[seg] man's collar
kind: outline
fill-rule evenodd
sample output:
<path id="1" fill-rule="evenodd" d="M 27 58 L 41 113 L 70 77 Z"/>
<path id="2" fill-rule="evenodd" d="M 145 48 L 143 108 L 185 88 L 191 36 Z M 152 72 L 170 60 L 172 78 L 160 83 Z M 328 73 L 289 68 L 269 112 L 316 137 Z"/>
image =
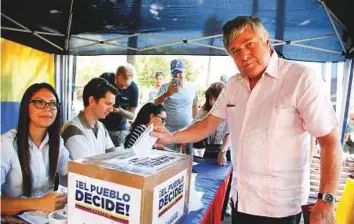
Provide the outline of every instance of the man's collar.
<path id="1" fill-rule="evenodd" d="M 88 121 L 86 117 L 84 112 L 82 111 L 81 110 L 78 116 L 80 121 L 85 127 L 90 129 L 97 128 L 98 126 L 97 121 L 94 126 L 91 126 Z"/>
<path id="2" fill-rule="evenodd" d="M 267 67 L 264 73 L 270 76 L 275 78 L 279 78 L 278 71 L 278 55 L 275 50 L 272 49 L 272 53 Z"/>

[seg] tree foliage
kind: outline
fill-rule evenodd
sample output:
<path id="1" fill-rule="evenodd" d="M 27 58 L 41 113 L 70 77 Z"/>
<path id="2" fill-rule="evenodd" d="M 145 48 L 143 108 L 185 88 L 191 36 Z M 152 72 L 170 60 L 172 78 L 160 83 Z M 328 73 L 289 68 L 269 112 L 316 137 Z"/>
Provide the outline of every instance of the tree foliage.
<path id="1" fill-rule="evenodd" d="M 155 72 L 163 72 L 165 75 L 165 80 L 170 80 L 170 60 L 163 56 L 136 56 L 136 62 L 135 66 L 137 73 L 137 81 L 139 86 L 146 87 L 153 87 L 155 80 Z M 185 57 L 177 57 L 183 60 L 185 67 L 185 71 L 184 73 L 188 81 L 194 81 L 201 71 L 193 67 L 193 62 Z"/>
<path id="2" fill-rule="evenodd" d="M 78 64 L 81 66 L 77 66 L 76 77 L 76 81 L 75 85 L 78 86 L 83 86 L 87 84 L 92 78 L 97 77 L 103 73 L 105 66 L 103 62 L 99 60 L 89 60 L 90 63 L 85 63 L 79 64 L 80 61 L 78 61 Z"/>
<path id="3" fill-rule="evenodd" d="M 136 80 L 138 84 L 140 89 L 143 90 L 154 86 L 156 72 L 163 72 L 165 75 L 165 81 L 169 81 L 170 77 L 170 64 L 171 58 L 164 56 L 153 55 L 149 56 L 136 56 L 135 62 L 134 66 L 137 72 Z M 96 57 L 91 57 L 89 58 L 86 57 L 82 58 L 78 58 L 78 64 L 76 74 L 76 86 L 84 86 L 88 81 L 94 77 L 97 77 L 104 72 L 107 72 L 106 66 L 105 62 Z M 199 74 L 200 73 L 199 69 L 194 68 L 193 61 L 185 57 L 181 56 L 177 56 L 173 58 L 179 58 L 183 60 L 185 67 L 185 76 L 188 81 L 194 81 Z"/>

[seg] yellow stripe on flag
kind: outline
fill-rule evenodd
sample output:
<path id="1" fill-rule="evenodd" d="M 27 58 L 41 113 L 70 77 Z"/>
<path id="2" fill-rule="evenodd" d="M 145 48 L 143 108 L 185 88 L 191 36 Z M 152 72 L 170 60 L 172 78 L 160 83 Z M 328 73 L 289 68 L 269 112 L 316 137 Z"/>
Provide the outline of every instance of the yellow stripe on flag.
<path id="1" fill-rule="evenodd" d="M 54 86 L 54 59 L 53 55 L 46 53 L 40 51 L 2 38 L 1 39 L 1 101 L 17 102 L 21 101 L 22 96 L 27 87 L 38 82 L 46 82 Z"/>
<path id="2" fill-rule="evenodd" d="M 354 222 L 354 180 L 348 178 L 342 195 L 340 200 L 337 206 L 336 213 L 336 218 L 337 224 L 353 224 Z"/>

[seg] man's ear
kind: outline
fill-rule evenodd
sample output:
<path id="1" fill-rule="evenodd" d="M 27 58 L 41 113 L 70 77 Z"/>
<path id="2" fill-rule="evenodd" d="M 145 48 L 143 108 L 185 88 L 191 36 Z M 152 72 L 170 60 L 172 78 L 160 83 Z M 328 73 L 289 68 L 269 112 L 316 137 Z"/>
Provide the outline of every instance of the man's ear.
<path id="1" fill-rule="evenodd" d="M 271 47 L 270 43 L 271 43 L 270 39 L 267 39 L 265 42 L 268 47 Z"/>
<path id="2" fill-rule="evenodd" d="M 89 99 L 89 105 L 94 104 L 92 103 L 96 102 L 93 96 L 90 96 Z"/>

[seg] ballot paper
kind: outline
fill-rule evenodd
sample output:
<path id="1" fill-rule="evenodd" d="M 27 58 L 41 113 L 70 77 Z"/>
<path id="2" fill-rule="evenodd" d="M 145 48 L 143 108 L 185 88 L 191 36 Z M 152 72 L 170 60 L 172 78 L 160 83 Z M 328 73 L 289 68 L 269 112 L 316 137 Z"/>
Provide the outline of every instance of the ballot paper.
<path id="1" fill-rule="evenodd" d="M 153 130 L 153 125 L 149 125 L 145 130 L 140 136 L 137 140 L 132 147 L 133 150 L 136 156 L 141 158 L 149 156 L 150 153 L 153 147 L 157 140 L 157 138 L 150 135 Z"/>
<path id="2" fill-rule="evenodd" d="M 157 150 L 149 150 L 149 154 L 142 153 L 139 155 L 133 152 L 124 152 L 120 154 L 115 155 L 111 155 L 110 158 L 104 159 L 100 162 L 105 165 L 106 168 L 110 168 L 109 165 L 111 165 L 111 168 L 117 168 L 121 170 L 123 169 L 126 171 L 131 170 L 142 171 L 153 172 L 176 162 L 181 159 L 177 154 L 171 154 L 173 153 L 168 154 L 161 152 Z"/>
<path id="3" fill-rule="evenodd" d="M 33 224 L 44 224 L 49 223 L 49 220 L 47 216 L 48 216 L 48 212 L 38 211 L 30 211 L 28 212 L 24 212 L 18 216 L 27 222 Z"/>

